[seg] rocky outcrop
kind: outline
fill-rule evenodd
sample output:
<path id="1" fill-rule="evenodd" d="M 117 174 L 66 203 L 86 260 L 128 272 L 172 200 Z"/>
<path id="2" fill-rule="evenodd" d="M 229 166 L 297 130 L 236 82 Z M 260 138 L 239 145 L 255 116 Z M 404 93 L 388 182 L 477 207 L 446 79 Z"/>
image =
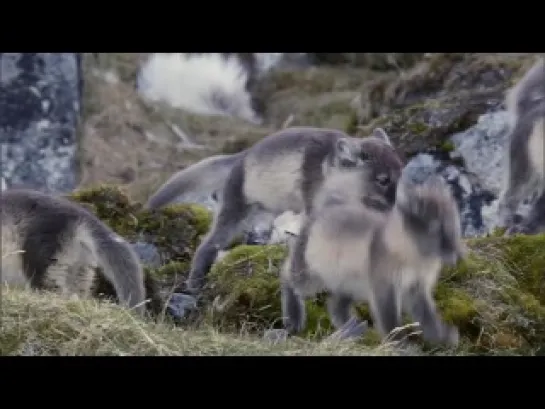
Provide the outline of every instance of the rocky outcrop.
<path id="1" fill-rule="evenodd" d="M 535 55 L 523 54 L 439 54 L 428 55 L 401 75 L 389 72 L 374 78 L 363 90 L 359 100 L 360 105 L 348 130 L 362 136 L 368 134 L 375 126 L 381 126 L 387 131 L 400 151 L 409 161 L 404 173 L 415 180 L 420 180 L 429 174 L 440 173 L 449 182 L 458 201 L 462 216 L 463 232 L 465 236 L 481 236 L 491 232 L 497 224 L 496 209 L 503 167 L 503 149 L 507 140 L 508 120 L 503 104 L 506 90 L 516 82 L 535 61 Z"/>
<path id="2" fill-rule="evenodd" d="M 73 53 L 1 53 L 0 58 L 0 132 L 2 174 L 8 187 L 15 186 L 23 186 L 51 192 L 64 192 L 72 190 L 78 183 L 78 126 L 81 101 L 82 79 L 79 56 Z"/>

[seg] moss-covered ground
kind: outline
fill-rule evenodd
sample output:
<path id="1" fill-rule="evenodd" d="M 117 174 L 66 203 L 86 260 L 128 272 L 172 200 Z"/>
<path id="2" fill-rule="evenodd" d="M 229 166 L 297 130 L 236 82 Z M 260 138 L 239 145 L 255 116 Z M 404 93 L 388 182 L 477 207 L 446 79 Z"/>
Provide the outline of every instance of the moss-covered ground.
<path id="1" fill-rule="evenodd" d="M 10 290 L 3 291 L 3 330 L 0 336 L 0 350 L 2 354 L 111 354 L 115 355 L 134 354 L 336 354 L 325 339 L 332 331 L 325 309 L 323 297 L 307 301 L 308 321 L 307 330 L 296 339 L 283 346 L 272 346 L 261 338 L 267 330 L 281 327 L 278 270 L 285 256 L 286 248 L 282 245 L 256 246 L 238 245 L 213 266 L 204 289 L 197 318 L 177 327 L 167 318 L 141 320 L 106 300 L 77 301 L 64 299 L 49 293 L 35 294 Z M 409 352 L 382 343 L 372 328 L 359 342 L 344 344 L 340 351 L 346 354 L 398 354 L 402 353 L 465 354 L 539 354 L 545 338 L 545 268 L 545 235 L 504 237 L 497 235 L 467 241 L 470 251 L 468 258 L 455 267 L 445 268 L 435 295 L 440 310 L 445 319 L 461 328 L 462 342 L 457 350 L 431 349 L 419 344 Z M 197 206 L 172 206 L 152 215 L 133 202 L 119 189 L 112 186 L 104 186 L 73 193 L 69 198 L 84 204 L 117 232 L 130 239 L 139 238 L 157 246 L 163 256 L 162 267 L 146 269 L 148 277 L 166 294 L 175 282 L 187 274 L 189 261 L 210 220 L 209 212 Z M 372 322 L 364 304 L 358 307 L 359 316 Z"/>

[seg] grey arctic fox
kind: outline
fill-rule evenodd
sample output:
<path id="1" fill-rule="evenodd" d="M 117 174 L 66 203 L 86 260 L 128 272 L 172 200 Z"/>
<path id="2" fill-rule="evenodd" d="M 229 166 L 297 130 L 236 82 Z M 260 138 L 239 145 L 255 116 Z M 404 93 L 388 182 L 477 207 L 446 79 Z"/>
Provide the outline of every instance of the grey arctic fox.
<path id="1" fill-rule="evenodd" d="M 359 322 L 350 310 L 354 302 L 368 302 L 375 326 L 384 337 L 401 324 L 401 313 L 404 309 L 420 322 L 425 340 L 455 345 L 458 341 L 458 330 L 442 322 L 437 313 L 432 293 L 443 265 L 456 263 L 465 253 L 457 205 L 446 183 L 438 177 L 433 177 L 422 185 L 415 185 L 401 180 L 398 185 L 395 207 L 386 212 L 365 197 L 365 193 L 343 190 L 346 181 L 341 178 L 329 178 L 318 195 L 312 212 L 303 223 L 299 235 L 293 242 L 281 273 L 281 293 L 284 324 L 289 333 L 297 333 L 305 327 L 306 315 L 303 300 L 324 291 L 328 294 L 328 310 L 333 325 L 340 330 L 350 322 Z"/>

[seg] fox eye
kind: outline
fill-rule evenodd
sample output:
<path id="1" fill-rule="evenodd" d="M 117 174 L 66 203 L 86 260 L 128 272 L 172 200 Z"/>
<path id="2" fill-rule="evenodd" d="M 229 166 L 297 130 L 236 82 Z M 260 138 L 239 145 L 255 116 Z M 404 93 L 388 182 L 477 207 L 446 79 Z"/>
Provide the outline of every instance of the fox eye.
<path id="1" fill-rule="evenodd" d="M 386 186 L 390 184 L 390 179 L 388 175 L 386 174 L 378 174 L 376 178 L 377 183 L 381 186 Z"/>

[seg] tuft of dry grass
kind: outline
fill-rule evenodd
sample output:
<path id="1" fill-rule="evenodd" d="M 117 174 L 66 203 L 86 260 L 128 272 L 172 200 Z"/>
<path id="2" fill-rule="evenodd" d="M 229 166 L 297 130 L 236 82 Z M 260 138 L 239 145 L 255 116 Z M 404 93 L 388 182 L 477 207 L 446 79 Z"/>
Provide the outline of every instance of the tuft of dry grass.
<path id="1" fill-rule="evenodd" d="M 53 356 L 142 356 L 223 355 L 325 356 L 330 355 L 355 356 L 386 356 L 399 355 L 404 352 L 390 344 L 385 344 L 372 348 L 350 341 L 338 341 L 330 340 L 318 342 L 301 339 L 291 339 L 287 342 L 274 344 L 250 335 L 221 333 L 210 327 L 195 329 L 183 329 L 166 322 L 152 322 L 139 319 L 129 311 L 119 306 L 103 301 L 67 298 L 52 293 L 3 288 L 2 297 L 2 329 L 0 333 L 0 355 Z"/>

